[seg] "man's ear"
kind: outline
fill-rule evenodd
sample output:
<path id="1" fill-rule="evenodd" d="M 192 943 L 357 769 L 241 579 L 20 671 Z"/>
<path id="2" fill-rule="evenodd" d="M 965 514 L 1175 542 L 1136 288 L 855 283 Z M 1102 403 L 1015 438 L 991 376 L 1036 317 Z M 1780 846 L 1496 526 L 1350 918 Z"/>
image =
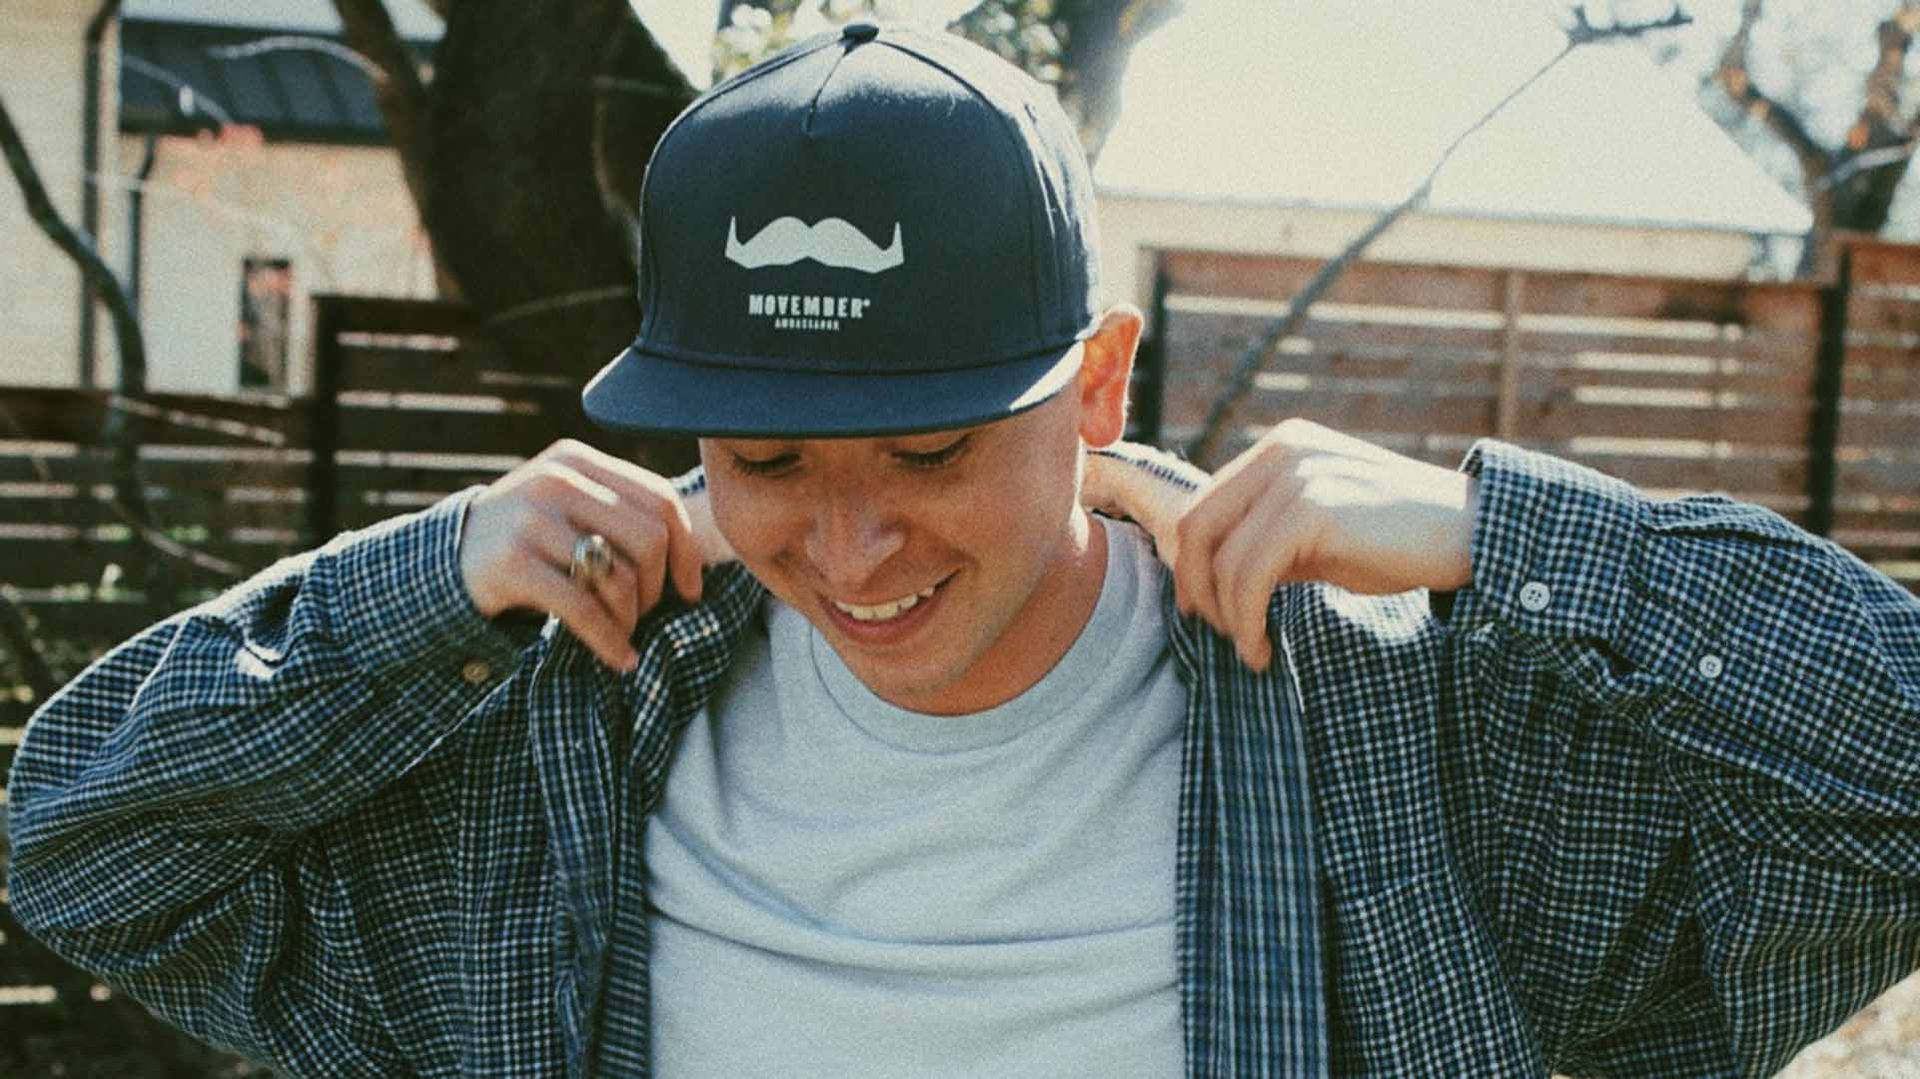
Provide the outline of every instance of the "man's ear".
<path id="1" fill-rule="evenodd" d="M 1139 310 L 1124 302 L 1109 308 L 1103 315 L 1095 332 L 1083 342 L 1083 358 L 1076 382 L 1081 401 L 1080 435 L 1084 442 L 1093 447 L 1109 446 L 1124 434 L 1127 414 L 1127 393 L 1135 356 L 1141 336 L 1143 320 Z"/>

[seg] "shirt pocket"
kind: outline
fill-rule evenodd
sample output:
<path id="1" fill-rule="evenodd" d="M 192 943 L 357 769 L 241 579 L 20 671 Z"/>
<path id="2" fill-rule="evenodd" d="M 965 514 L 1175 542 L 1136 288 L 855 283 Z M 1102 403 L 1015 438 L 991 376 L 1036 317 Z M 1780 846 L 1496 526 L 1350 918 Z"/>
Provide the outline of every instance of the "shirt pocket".
<path id="1" fill-rule="evenodd" d="M 1334 1054 L 1337 1074 L 1394 1076 L 1539 1075 L 1546 1071 L 1538 1040 L 1508 982 L 1492 938 L 1450 870 L 1425 871 L 1334 903 L 1332 926 Z"/>

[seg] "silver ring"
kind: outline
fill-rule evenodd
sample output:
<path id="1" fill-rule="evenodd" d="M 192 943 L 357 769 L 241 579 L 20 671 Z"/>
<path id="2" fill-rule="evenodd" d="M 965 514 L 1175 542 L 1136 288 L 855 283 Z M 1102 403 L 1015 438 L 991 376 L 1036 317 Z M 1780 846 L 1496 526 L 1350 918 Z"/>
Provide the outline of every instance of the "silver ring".
<path id="1" fill-rule="evenodd" d="M 592 587 L 609 575 L 613 566 L 613 558 L 610 545 L 603 535 L 596 533 L 588 533 L 579 537 L 574 545 L 568 571 L 569 580 L 585 587 Z"/>

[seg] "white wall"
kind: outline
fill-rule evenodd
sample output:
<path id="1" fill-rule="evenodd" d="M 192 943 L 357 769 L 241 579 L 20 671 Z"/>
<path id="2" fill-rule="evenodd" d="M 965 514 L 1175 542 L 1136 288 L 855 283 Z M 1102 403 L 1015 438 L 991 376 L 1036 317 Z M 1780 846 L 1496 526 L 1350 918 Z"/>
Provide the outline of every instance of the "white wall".
<path id="1" fill-rule="evenodd" d="M 1753 240 L 1738 233 L 1437 216 L 1410 214 L 1370 246 L 1368 257 L 1374 260 L 1683 277 L 1741 278 L 1754 254 Z M 1152 256 L 1155 248 L 1179 248 L 1326 258 L 1335 255 L 1376 219 L 1372 212 L 1131 197 L 1102 192 L 1097 200 L 1101 217 L 1103 290 L 1110 301 L 1128 300 L 1146 310 L 1152 298 Z"/>
<path id="2" fill-rule="evenodd" d="M 225 393 L 238 389 L 238 336 L 242 263 L 249 257 L 284 259 L 291 263 L 294 291 L 289 364 L 290 392 L 301 393 L 311 384 L 311 294 L 321 291 L 400 297 L 432 297 L 434 285 L 430 254 L 395 154 L 391 149 L 260 142 L 242 137 L 208 137 L 161 139 L 144 201 L 142 313 L 149 353 L 149 388 L 176 392 Z M 126 174 L 137 171 L 145 140 L 123 136 L 121 158 Z"/>
<path id="3" fill-rule="evenodd" d="M 4 33 L 0 33 L 0 91 L 57 211 L 70 226 L 80 227 L 85 28 L 96 5 L 69 0 L 7 0 Z M 35 225 L 9 169 L 0 169 L 0 316 L 0 384 L 71 385 L 79 383 L 79 270 Z M 100 134 L 103 171 L 113 170 L 115 146 L 113 117 L 118 114 L 117 89 L 110 69 L 117 42 L 110 30 L 104 42 L 108 76 L 104 79 Z M 103 206 L 101 247 L 113 265 L 117 240 L 111 231 L 118 211 L 109 198 Z M 111 347 L 111 327 L 102 308 L 96 338 Z"/>

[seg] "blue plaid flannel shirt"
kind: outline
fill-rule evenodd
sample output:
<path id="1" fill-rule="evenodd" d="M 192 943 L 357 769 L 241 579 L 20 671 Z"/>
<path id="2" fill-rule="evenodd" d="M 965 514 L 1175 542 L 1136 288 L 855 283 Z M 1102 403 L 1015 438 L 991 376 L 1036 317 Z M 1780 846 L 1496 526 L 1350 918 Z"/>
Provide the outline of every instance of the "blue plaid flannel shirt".
<path id="1" fill-rule="evenodd" d="M 1320 585 L 1280 589 L 1270 612 L 1281 663 L 1257 676 L 1199 622 L 1173 620 L 1172 645 L 1190 696 L 1177 850 L 1178 960 L 1189 1075 L 1766 1075 L 1920 963 L 1920 603 L 1882 576 L 1768 512 L 1712 496 L 1660 502 L 1568 463 L 1489 441 L 1467 459 L 1482 485 L 1473 587 L 1448 597 L 1361 597 Z M 636 632 L 645 658 L 632 676 L 610 673 L 555 622 L 479 618 L 459 582 L 456 553 L 468 490 L 420 513 L 346 535 L 136 635 L 47 701 L 29 726 L 12 772 L 12 900 L 18 918 L 46 943 L 187 1030 L 302 1076 L 645 1074 L 649 1063 L 642 820 L 660 798 L 676 734 L 708 697 L 763 590 L 736 566 L 711 570 L 702 606 L 659 610 Z M 1184 465 L 1142 454 L 1137 461 L 1185 483 Z"/>

